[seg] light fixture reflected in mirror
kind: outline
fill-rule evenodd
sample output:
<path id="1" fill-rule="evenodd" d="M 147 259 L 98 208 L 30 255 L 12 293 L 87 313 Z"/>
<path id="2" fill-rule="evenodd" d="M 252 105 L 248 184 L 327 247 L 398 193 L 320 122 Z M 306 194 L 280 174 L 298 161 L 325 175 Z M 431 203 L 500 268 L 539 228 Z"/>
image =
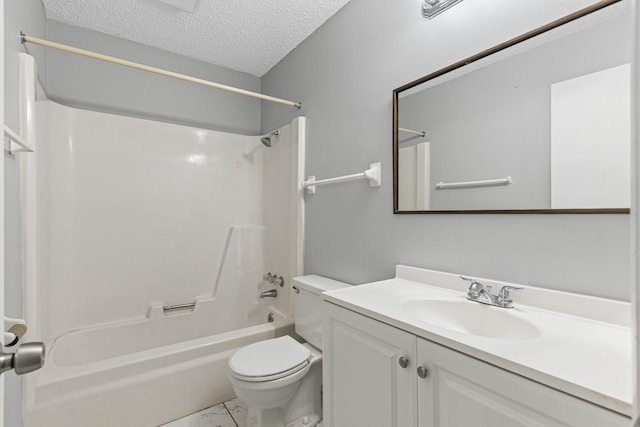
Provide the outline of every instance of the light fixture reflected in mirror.
<path id="1" fill-rule="evenodd" d="M 422 6 L 422 16 L 428 19 L 431 19 L 453 6 L 462 1 L 463 0 L 424 0 Z"/>

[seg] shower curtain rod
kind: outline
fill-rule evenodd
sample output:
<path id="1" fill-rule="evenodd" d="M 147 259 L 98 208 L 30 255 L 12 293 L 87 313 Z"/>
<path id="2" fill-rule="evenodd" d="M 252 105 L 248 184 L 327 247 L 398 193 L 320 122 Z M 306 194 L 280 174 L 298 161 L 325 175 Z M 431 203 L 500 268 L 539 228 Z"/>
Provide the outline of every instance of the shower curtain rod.
<path id="1" fill-rule="evenodd" d="M 278 98 L 209 81 L 141 64 L 109 56 L 42 39 L 29 36 L 20 31 L 21 43 L 31 43 L 72 53 L 137 69 L 182 80 L 187 81 L 228 91 L 269 101 L 291 106 L 299 109 L 303 106 L 301 102 L 296 102 Z"/>
<path id="2" fill-rule="evenodd" d="M 401 131 L 419 136 L 423 137 L 427 134 L 426 133 L 425 131 L 416 131 L 411 129 L 403 128 L 399 127 L 398 130 Z"/>

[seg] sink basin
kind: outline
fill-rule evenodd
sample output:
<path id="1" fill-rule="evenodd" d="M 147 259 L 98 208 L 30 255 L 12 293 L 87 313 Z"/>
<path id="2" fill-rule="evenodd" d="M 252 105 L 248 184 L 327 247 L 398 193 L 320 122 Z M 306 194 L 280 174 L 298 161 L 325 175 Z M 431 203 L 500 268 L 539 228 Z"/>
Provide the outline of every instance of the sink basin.
<path id="1" fill-rule="evenodd" d="M 540 335 L 539 329 L 533 324 L 518 316 L 510 309 L 500 308 L 465 300 L 452 300 L 424 299 L 409 301 L 403 304 L 403 309 L 411 316 L 419 320 L 437 327 L 446 329 L 465 334 L 507 340 L 523 340 L 534 339 Z"/>

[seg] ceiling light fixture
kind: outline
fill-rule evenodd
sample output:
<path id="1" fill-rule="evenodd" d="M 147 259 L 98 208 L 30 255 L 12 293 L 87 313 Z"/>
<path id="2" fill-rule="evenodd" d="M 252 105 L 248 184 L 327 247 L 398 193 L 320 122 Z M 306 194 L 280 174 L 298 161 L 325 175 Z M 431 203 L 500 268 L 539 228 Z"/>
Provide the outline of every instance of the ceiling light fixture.
<path id="1" fill-rule="evenodd" d="M 188 12 L 193 13 L 197 4 L 199 0 L 156 0 L 174 7 Z"/>
<path id="2" fill-rule="evenodd" d="M 423 0 L 422 9 L 422 16 L 428 19 L 431 19 L 453 6 L 462 1 L 463 0 Z"/>

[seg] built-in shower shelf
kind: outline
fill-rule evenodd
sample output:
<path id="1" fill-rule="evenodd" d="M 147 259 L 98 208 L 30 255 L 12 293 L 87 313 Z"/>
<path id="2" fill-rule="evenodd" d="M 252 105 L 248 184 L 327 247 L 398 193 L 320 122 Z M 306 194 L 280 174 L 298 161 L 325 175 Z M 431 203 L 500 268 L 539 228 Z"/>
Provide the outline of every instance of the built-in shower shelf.
<path id="1" fill-rule="evenodd" d="M 9 151 L 10 154 L 21 152 L 34 152 L 34 149 L 27 144 L 20 136 L 4 124 L 4 136 L 10 140 L 11 145 Z M 14 148 L 14 144 L 18 145 L 20 148 Z"/>

